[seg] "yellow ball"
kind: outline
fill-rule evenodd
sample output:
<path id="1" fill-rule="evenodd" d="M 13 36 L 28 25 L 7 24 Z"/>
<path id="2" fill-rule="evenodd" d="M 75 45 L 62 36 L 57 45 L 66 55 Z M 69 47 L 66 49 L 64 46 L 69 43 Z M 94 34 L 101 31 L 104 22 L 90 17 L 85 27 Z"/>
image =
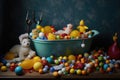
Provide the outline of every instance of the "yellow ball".
<path id="1" fill-rule="evenodd" d="M 38 56 L 35 56 L 33 59 L 34 64 L 35 63 L 40 61 L 42 59 Z"/>
<path id="2" fill-rule="evenodd" d="M 34 62 L 33 69 L 36 71 L 40 71 L 38 70 L 43 68 L 43 66 L 41 62 L 40 62 L 36 62 L 35 64 Z"/>
<path id="3" fill-rule="evenodd" d="M 76 57 L 73 55 L 69 55 L 68 58 L 68 60 L 72 61 L 70 60 L 76 60 Z"/>
<path id="4" fill-rule="evenodd" d="M 75 72 L 76 71 L 72 68 L 71 70 L 70 68 L 70 74 L 74 74 Z"/>
<path id="5" fill-rule="evenodd" d="M 67 60 L 67 56 L 64 56 L 63 59 L 66 60 Z"/>
<path id="6" fill-rule="evenodd" d="M 79 68 L 76 72 L 79 76 L 82 72 Z"/>
<path id="7" fill-rule="evenodd" d="M 1 71 L 3 72 L 7 71 L 7 67 L 5 66 L 1 66 Z"/>
<path id="8" fill-rule="evenodd" d="M 34 63 L 33 60 L 28 60 L 30 59 L 26 60 L 23 60 L 25 61 L 21 62 L 20 66 L 24 69 L 31 69 L 32 68 Z"/>
<path id="9" fill-rule="evenodd" d="M 56 38 L 54 34 L 50 33 L 48 35 L 48 40 L 55 40 Z"/>
<path id="10" fill-rule="evenodd" d="M 45 34 L 52 33 L 52 30 L 50 26 L 45 26 L 44 28 L 44 32 Z"/>
<path id="11" fill-rule="evenodd" d="M 70 37 L 72 37 L 76 38 L 80 37 L 80 32 L 78 30 L 74 30 L 70 33 Z"/>
<path id="12" fill-rule="evenodd" d="M 42 27 L 41 25 L 37 25 L 36 28 L 37 29 L 41 31 Z"/>
<path id="13" fill-rule="evenodd" d="M 54 78 L 55 77 L 59 76 L 58 72 L 56 71 L 54 72 L 53 73 Z"/>

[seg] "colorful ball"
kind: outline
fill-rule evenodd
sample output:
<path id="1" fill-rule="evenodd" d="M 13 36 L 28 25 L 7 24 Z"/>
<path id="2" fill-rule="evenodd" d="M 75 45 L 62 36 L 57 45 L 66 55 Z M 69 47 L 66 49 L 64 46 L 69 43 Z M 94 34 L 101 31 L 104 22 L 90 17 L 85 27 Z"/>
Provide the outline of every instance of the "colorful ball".
<path id="1" fill-rule="evenodd" d="M 79 68 L 76 72 L 76 74 L 80 75 L 82 72 Z"/>
<path id="2" fill-rule="evenodd" d="M 24 69 L 31 69 L 33 67 L 34 63 L 34 61 L 32 60 L 23 60 L 25 61 L 21 62 L 20 66 Z"/>
<path id="3" fill-rule="evenodd" d="M 53 59 L 51 57 L 47 57 L 47 59 L 46 59 L 49 63 L 53 63 Z"/>
<path id="4" fill-rule="evenodd" d="M 43 66 L 41 62 L 36 62 L 35 64 L 34 62 L 33 68 L 35 71 L 39 71 L 40 68 L 43 68 Z"/>
<path id="5" fill-rule="evenodd" d="M 54 71 L 53 74 L 54 77 L 58 77 L 59 75 L 57 71 Z"/>
<path id="6" fill-rule="evenodd" d="M 7 71 L 7 67 L 5 66 L 1 66 L 1 71 L 3 72 Z"/>
<path id="7" fill-rule="evenodd" d="M 50 70 L 50 72 L 54 72 L 55 71 L 54 67 L 51 67 Z"/>
<path id="8" fill-rule="evenodd" d="M 15 73 L 18 75 L 19 75 L 23 74 L 23 70 L 21 66 L 17 66 L 15 69 Z"/>
<path id="9" fill-rule="evenodd" d="M 70 74 L 74 74 L 75 72 L 75 71 L 72 67 L 70 70 Z"/>
<path id="10" fill-rule="evenodd" d="M 76 60 L 76 57 L 73 55 L 69 55 L 68 58 L 68 60 L 73 61 L 71 60 Z"/>

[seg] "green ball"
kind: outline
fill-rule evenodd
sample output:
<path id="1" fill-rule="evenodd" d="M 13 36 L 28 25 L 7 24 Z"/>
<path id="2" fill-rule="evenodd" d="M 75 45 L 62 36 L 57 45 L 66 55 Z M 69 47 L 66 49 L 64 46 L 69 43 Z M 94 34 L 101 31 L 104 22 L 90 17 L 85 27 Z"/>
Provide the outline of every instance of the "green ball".
<path id="1" fill-rule="evenodd" d="M 101 67 L 105 64 L 102 62 L 100 62 L 99 65 Z"/>
<path id="2" fill-rule="evenodd" d="M 104 60 L 103 56 L 99 56 L 98 59 L 99 61 L 103 61 Z"/>

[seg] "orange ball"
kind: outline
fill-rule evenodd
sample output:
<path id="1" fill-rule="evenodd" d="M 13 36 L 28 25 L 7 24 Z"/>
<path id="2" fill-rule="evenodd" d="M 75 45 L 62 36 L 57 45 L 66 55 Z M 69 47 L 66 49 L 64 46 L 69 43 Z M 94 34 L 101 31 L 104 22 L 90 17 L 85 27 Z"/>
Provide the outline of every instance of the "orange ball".
<path id="1" fill-rule="evenodd" d="M 69 63 L 66 62 L 64 65 L 67 67 L 68 65 L 69 67 Z"/>
<path id="2" fill-rule="evenodd" d="M 110 60 L 106 60 L 106 64 L 109 64 L 110 62 Z"/>
<path id="3" fill-rule="evenodd" d="M 54 71 L 53 74 L 54 77 L 58 77 L 59 75 L 57 71 Z"/>
<path id="4" fill-rule="evenodd" d="M 85 70 L 83 70 L 81 71 L 82 75 L 86 75 L 87 73 L 87 71 Z"/>
<path id="5" fill-rule="evenodd" d="M 43 73 L 43 69 L 39 69 L 38 73 L 39 72 L 41 75 Z"/>
<path id="6" fill-rule="evenodd" d="M 112 70 L 109 66 L 106 71 L 109 72 Z"/>

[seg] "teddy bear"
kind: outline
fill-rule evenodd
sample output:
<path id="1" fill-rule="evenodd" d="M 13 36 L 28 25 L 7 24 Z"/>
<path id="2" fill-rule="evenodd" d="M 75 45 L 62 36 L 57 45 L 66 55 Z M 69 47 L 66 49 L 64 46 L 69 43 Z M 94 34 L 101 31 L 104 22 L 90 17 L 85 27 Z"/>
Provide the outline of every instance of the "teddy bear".
<path id="1" fill-rule="evenodd" d="M 10 49 L 8 53 L 14 53 L 15 58 L 14 58 L 11 60 L 6 60 L 9 62 L 19 62 L 26 59 L 30 59 L 36 55 L 35 51 L 33 51 L 30 47 L 30 39 L 28 37 L 28 33 L 24 33 L 26 34 L 22 34 L 19 36 L 20 44 L 16 45 L 15 45 Z"/>

